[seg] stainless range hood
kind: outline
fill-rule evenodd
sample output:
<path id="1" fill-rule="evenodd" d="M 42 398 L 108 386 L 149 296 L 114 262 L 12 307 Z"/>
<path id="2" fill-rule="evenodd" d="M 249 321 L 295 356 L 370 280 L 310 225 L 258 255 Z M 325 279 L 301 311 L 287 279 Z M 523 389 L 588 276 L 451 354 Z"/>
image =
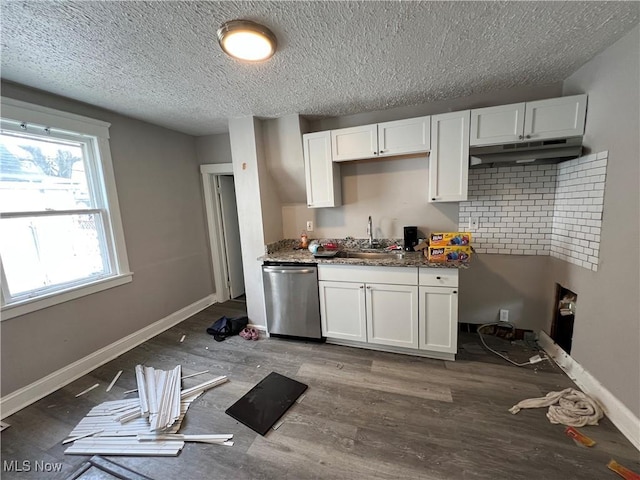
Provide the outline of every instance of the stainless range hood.
<path id="1" fill-rule="evenodd" d="M 582 137 L 571 137 L 573 138 L 548 140 L 532 142 L 476 147 L 471 147 L 469 151 L 470 157 L 470 168 L 491 167 L 506 165 L 547 164 L 560 162 L 576 158 L 582 155 Z"/>

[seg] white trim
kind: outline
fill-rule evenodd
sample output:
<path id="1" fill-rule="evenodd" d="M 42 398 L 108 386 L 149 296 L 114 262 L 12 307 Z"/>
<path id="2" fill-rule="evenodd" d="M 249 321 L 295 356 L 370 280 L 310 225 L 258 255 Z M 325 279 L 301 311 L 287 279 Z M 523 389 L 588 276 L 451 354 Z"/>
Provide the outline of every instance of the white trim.
<path id="1" fill-rule="evenodd" d="M 220 222 L 220 210 L 217 194 L 212 183 L 215 179 L 216 174 L 202 173 L 203 190 L 205 199 L 205 208 L 211 257 L 211 265 L 214 277 L 214 282 L 217 300 L 219 302 L 230 299 L 230 292 L 226 280 L 225 269 L 226 261 L 224 253 L 222 250 L 222 230 Z"/>
<path id="2" fill-rule="evenodd" d="M 634 415 L 631 411 L 590 373 L 555 343 L 544 331 L 540 331 L 539 338 L 540 345 L 544 350 L 567 375 L 587 394 L 593 398 L 602 406 L 605 413 L 611 421 L 636 448 L 640 451 L 640 419 Z"/>
<path id="3" fill-rule="evenodd" d="M 258 325 L 249 323 L 247 326 L 249 328 L 253 328 L 262 332 L 264 332 L 266 336 L 269 336 L 269 334 L 266 326 L 262 325 Z"/>
<path id="4" fill-rule="evenodd" d="M 2 109 L 1 114 L 2 118 L 44 126 L 48 126 L 57 129 L 71 131 L 71 132 L 100 137 L 108 139 L 110 123 L 95 119 L 50 108 L 13 99 L 2 97 L 0 103 Z"/>
<path id="5" fill-rule="evenodd" d="M 395 353 L 436 359 L 450 361 L 455 361 L 456 354 L 453 353 L 437 352 L 425 350 L 399 347 L 378 344 L 374 344 L 348 340 L 330 338 L 326 338 L 326 343 L 344 346 L 354 347 L 372 350 Z"/>
<path id="6" fill-rule="evenodd" d="M 213 304 L 214 296 L 209 295 L 171 314 L 166 317 L 131 334 L 91 354 L 28 385 L 5 396 L 0 399 L 0 418 L 5 418 L 10 415 L 68 384 L 166 330 Z"/>
<path id="7" fill-rule="evenodd" d="M 110 220 L 111 232 L 115 254 L 119 272 L 125 273 L 129 271 L 129 265 L 118 197 L 109 141 L 104 138 L 97 138 L 97 152 L 101 166 L 103 181 L 103 190 L 107 202 L 106 206 Z"/>
<path id="8" fill-rule="evenodd" d="M 217 181 L 217 175 L 233 175 L 233 166 L 230 162 L 223 164 L 205 164 L 200 166 L 202 177 L 204 195 L 211 256 L 211 265 L 214 276 L 214 283 L 218 302 L 225 301 L 231 299 L 229 287 L 227 284 L 228 270 L 227 259 L 223 247 L 224 243 L 222 223 L 222 212 L 216 189 L 212 182 Z"/>
<path id="9" fill-rule="evenodd" d="M 53 292 L 47 295 L 43 295 L 30 299 L 2 306 L 0 321 L 4 321 L 39 310 L 95 293 L 132 282 L 133 273 L 129 272 L 99 280 L 91 283 L 73 287 L 66 290 Z"/>
<path id="10" fill-rule="evenodd" d="M 233 170 L 232 163 L 225 163 L 223 164 L 204 164 L 200 166 L 201 174 L 220 175 L 232 175 L 234 174 Z"/>

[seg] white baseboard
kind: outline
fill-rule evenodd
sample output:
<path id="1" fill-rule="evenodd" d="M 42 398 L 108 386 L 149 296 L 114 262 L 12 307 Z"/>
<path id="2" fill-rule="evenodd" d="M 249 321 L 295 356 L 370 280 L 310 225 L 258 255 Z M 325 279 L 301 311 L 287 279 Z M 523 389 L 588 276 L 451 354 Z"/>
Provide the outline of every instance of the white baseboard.
<path id="1" fill-rule="evenodd" d="M 631 411 L 592 375 L 554 342 L 545 332 L 541 331 L 539 337 L 539 344 L 555 362 L 584 392 L 594 399 L 602 406 L 605 413 L 611 421 L 639 451 L 640 449 L 640 419 L 634 415 Z"/>
<path id="2" fill-rule="evenodd" d="M 255 329 L 265 333 L 266 334 L 268 333 L 267 328 L 266 326 L 262 325 L 258 325 L 249 323 L 247 326 L 250 327 L 255 328 Z"/>
<path id="3" fill-rule="evenodd" d="M 215 299 L 214 295 L 209 295 L 171 314 L 166 317 L 123 338 L 91 354 L 28 385 L 5 396 L 0 399 L 0 418 L 4 418 L 16 412 L 66 385 L 155 336 L 159 334 L 213 304 Z"/>

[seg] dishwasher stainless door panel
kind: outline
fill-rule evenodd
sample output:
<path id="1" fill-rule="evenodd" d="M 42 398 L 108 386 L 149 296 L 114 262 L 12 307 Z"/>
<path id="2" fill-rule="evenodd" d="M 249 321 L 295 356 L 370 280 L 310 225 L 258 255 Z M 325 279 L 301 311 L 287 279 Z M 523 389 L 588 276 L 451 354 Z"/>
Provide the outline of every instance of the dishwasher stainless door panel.
<path id="1" fill-rule="evenodd" d="M 268 330 L 270 334 L 317 339 L 321 339 L 320 313 L 317 271 L 317 266 L 313 265 L 288 266 L 272 265 L 263 265 L 263 272 Z"/>

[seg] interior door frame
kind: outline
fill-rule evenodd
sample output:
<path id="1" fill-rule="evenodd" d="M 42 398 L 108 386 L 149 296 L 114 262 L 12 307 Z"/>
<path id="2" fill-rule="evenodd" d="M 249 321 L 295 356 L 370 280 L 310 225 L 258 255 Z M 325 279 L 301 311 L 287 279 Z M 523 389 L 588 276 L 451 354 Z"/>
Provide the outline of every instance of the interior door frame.
<path id="1" fill-rule="evenodd" d="M 211 265 L 214 276 L 216 301 L 220 303 L 230 299 L 230 290 L 227 282 L 228 274 L 228 267 L 226 255 L 223 250 L 224 242 L 222 226 L 221 207 L 218 197 L 213 187 L 213 182 L 216 176 L 225 175 L 229 175 L 233 176 L 233 168 L 231 163 L 223 164 L 205 164 L 200 166 L 200 170 L 202 177 L 204 195 L 211 256 Z"/>

